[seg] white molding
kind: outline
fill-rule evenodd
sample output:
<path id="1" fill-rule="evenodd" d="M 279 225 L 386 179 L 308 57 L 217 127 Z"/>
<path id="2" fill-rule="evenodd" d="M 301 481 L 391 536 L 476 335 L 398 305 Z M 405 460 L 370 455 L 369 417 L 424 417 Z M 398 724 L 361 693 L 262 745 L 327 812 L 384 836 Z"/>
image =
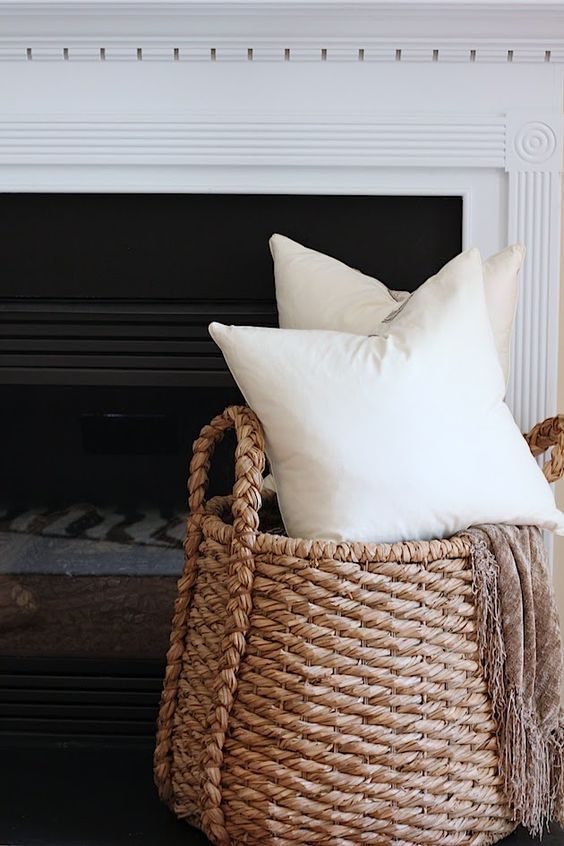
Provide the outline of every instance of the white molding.
<path id="1" fill-rule="evenodd" d="M 448 167 L 503 167 L 505 163 L 505 117 L 400 114 L 385 116 L 350 115 L 346 116 L 282 114 L 268 116 L 263 113 L 230 116 L 224 112 L 221 117 L 209 115 L 143 117 L 138 115 L 106 116 L 0 115 L 0 164 L 114 164 L 255 165 L 347 166 Z"/>
<path id="2" fill-rule="evenodd" d="M 510 113 L 507 118 L 507 137 L 506 170 L 511 171 L 531 171 L 560 172 L 562 168 L 562 115 L 554 112 L 546 113 L 535 111 L 531 112 L 519 111 Z"/>
<path id="3" fill-rule="evenodd" d="M 507 116 L 507 153 L 506 168 L 509 173 L 508 196 L 508 241 L 525 243 L 527 255 L 521 275 L 519 303 L 516 320 L 509 397 L 515 415 L 524 429 L 528 429 L 539 420 L 557 411 L 558 316 L 560 261 L 562 138 L 562 115 L 555 113 L 517 112 Z"/>
<path id="4" fill-rule="evenodd" d="M 560 233 L 561 223 L 561 176 L 556 170 L 512 170 L 509 175 L 508 205 L 509 209 L 508 241 L 525 243 L 528 253 L 521 273 L 520 297 L 515 326 L 509 395 L 509 399 L 514 415 L 524 431 L 530 429 L 536 422 L 557 412 L 557 390 Z"/>
<path id="5" fill-rule="evenodd" d="M 0 1 L 0 58 L 10 61 L 176 61 L 320 61 L 512 62 L 564 62 L 564 3 L 521 2 L 425 2 L 354 0 L 324 0 L 317 2 L 294 0 L 210 0 L 206 2 L 142 0 L 66 0 L 20 0 L 13 2 Z"/>
<path id="6" fill-rule="evenodd" d="M 184 37 L 114 37 L 102 35 L 94 38 L 43 37 L 36 35 L 23 38 L 0 38 L 0 61 L 5 62 L 127 62 L 147 61 L 156 62 L 191 62 L 206 63 L 211 61 L 245 63 L 321 62 L 378 63 L 386 62 L 451 63 L 508 63 L 517 65 L 524 62 L 542 64 L 549 62 L 556 65 L 564 63 L 564 39 L 537 41 L 491 41 L 467 40 L 456 44 L 438 39 L 390 39 L 365 37 L 354 40 L 334 38 L 304 39 L 296 37 L 273 41 L 256 38 L 226 38 L 212 35 L 198 40 Z"/>

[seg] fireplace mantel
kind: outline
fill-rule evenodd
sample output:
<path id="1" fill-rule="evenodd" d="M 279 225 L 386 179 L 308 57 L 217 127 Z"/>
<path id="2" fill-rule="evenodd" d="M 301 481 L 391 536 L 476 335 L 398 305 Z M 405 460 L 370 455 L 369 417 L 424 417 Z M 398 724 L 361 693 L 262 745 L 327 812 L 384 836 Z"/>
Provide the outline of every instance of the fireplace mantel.
<path id="1" fill-rule="evenodd" d="M 359 61 L 377 61 L 473 61 L 558 62 L 564 60 L 564 10 L 559 2 L 526 2 L 510 0 L 503 2 L 429 2 L 425 0 L 382 2 L 367 0 L 209 0 L 200 3 L 186 0 L 19 0 L 0 4 L 1 29 L 0 52 L 1 57 L 26 60 L 30 49 L 35 60 L 53 60 L 66 49 L 70 60 L 96 60 L 101 58 L 136 61 L 141 58 L 160 61 L 189 60 L 249 61 L 249 50 L 255 61 Z"/>
<path id="2" fill-rule="evenodd" d="M 464 197 L 463 243 L 491 254 L 508 242 L 525 241 L 529 253 L 523 274 L 509 400 L 523 429 L 555 410 L 560 237 L 561 101 L 564 60 L 564 7 L 561 2 L 370 2 L 266 0 L 191 2 L 187 0 L 44 0 L 0 2 L 0 59 L 5 83 L 0 92 L 0 191 L 382 194 L 444 194 Z"/>

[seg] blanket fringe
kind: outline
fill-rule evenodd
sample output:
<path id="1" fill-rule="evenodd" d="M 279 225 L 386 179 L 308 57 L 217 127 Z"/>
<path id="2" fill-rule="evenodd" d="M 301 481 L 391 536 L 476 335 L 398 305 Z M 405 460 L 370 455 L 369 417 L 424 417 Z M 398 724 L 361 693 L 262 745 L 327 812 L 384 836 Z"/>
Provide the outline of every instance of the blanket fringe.
<path id="1" fill-rule="evenodd" d="M 559 825 L 564 827 L 564 716 L 561 714 L 558 730 L 554 734 L 551 739 L 550 753 L 551 759 L 550 770 L 551 768 L 553 790 L 551 800 L 553 812 L 553 818 Z"/>
<path id="2" fill-rule="evenodd" d="M 524 704 L 522 691 L 508 688 L 504 671 L 506 658 L 499 592 L 499 569 L 495 558 L 485 542 L 480 540 L 474 544 L 473 565 L 473 588 L 476 604 L 478 645 L 492 702 L 493 714 L 496 721 L 500 761 L 500 771 L 508 801 L 514 820 L 524 826 L 533 837 L 539 837 L 546 829 L 552 819 L 564 825 L 564 720 L 562 716 L 558 728 L 547 733 L 539 724 L 534 714 L 527 710 Z"/>

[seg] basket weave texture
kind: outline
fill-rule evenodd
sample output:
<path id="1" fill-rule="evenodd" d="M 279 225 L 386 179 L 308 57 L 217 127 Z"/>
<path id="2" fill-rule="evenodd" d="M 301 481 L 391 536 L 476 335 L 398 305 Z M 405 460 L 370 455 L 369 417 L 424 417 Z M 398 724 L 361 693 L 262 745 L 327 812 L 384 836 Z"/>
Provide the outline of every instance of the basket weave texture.
<path id="1" fill-rule="evenodd" d="M 478 652 L 469 540 L 462 535 L 449 540 L 385 545 L 298 540 L 260 530 L 261 488 L 265 462 L 263 433 L 254 412 L 245 407 L 231 407 L 205 427 L 195 444 L 189 484 L 190 504 L 184 573 L 179 582 L 159 720 L 154 775 L 161 796 L 178 815 L 199 826 L 217 846 L 333 846 L 441 844 L 492 844 L 514 829 L 498 770 L 498 751 L 489 695 Z M 234 495 L 204 500 L 213 448 L 230 427 L 237 433 Z M 527 437 L 534 455 L 558 444 L 544 470 L 551 481 L 560 476 L 564 465 L 564 418 L 557 417 L 538 425 Z"/>

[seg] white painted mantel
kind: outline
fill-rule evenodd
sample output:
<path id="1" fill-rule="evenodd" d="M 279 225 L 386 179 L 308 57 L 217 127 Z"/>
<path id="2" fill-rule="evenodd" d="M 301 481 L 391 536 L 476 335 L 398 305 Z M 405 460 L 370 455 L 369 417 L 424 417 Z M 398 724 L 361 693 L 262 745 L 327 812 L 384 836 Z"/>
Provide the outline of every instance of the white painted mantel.
<path id="1" fill-rule="evenodd" d="M 560 227 L 561 111 L 564 58 L 564 2 L 408 2 L 265 0 L 191 2 L 187 0 L 47 0 L 0 2 L 0 191 L 135 191 L 456 194 L 464 197 L 464 245 L 478 245 L 487 256 L 510 241 L 523 240 L 528 248 L 517 327 L 510 400 L 518 421 L 524 428 L 555 410 Z M 407 250 L 411 233 L 404 233 Z"/>

